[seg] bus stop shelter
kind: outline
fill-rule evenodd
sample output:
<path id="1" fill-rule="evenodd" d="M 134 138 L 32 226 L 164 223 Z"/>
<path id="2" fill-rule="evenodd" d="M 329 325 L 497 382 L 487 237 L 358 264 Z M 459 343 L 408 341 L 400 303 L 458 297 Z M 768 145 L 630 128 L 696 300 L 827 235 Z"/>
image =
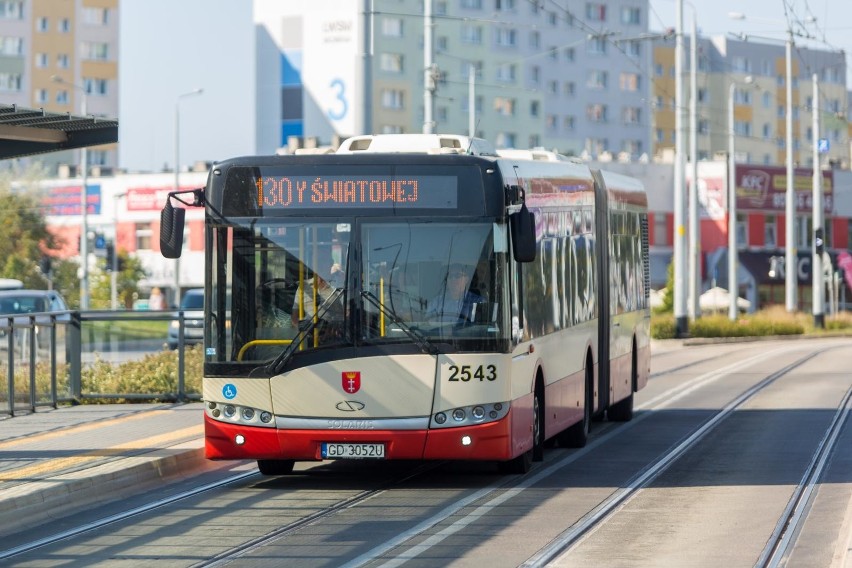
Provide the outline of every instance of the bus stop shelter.
<path id="1" fill-rule="evenodd" d="M 118 142 L 118 120 L 91 116 L 75 116 L 69 113 L 53 113 L 40 109 L 33 109 L 12 105 L 0 104 L 0 159 L 16 158 L 51 152 L 81 148 Z"/>

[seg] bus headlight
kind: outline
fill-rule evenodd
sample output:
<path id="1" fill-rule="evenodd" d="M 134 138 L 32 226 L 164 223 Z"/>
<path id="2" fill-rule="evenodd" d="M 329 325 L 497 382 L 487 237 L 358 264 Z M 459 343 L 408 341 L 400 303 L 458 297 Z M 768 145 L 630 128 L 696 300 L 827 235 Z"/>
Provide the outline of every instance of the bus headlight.
<path id="1" fill-rule="evenodd" d="M 500 402 L 498 403 L 480 404 L 468 407 L 462 407 L 456 408 L 451 411 L 439 411 L 434 414 L 429 427 L 438 428 L 444 428 L 480 425 L 501 420 L 507 416 L 511 405 L 507 402 Z M 452 421 L 448 420 L 451 415 Z"/>
<path id="2" fill-rule="evenodd" d="M 251 421 L 254 417 L 255 415 L 255 410 L 252 408 L 247 407 L 243 408 L 241 413 L 243 420 L 247 421 Z"/>
<path id="3" fill-rule="evenodd" d="M 267 411 L 263 411 L 260 415 L 260 419 L 263 423 L 267 423 L 268 424 L 272 419 L 272 415 L 271 413 Z"/>
<path id="4" fill-rule="evenodd" d="M 224 408 L 224 413 L 225 417 L 231 418 L 232 417 L 236 414 L 236 408 L 232 405 L 226 405 Z"/>

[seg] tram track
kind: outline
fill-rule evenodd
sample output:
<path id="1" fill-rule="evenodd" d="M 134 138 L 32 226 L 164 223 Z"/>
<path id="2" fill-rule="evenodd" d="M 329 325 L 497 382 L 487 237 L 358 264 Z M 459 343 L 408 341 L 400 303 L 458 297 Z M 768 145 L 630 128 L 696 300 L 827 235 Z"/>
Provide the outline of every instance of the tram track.
<path id="1" fill-rule="evenodd" d="M 766 351 L 702 374 L 671 387 L 637 407 L 637 413 L 631 422 L 619 424 L 607 423 L 607 427 L 597 429 L 596 435 L 586 447 L 539 466 L 523 477 L 503 477 L 469 494 L 391 538 L 341 565 L 350 568 L 365 566 L 397 566 L 418 557 L 487 515 L 496 508 L 575 462 L 654 415 L 651 411 L 662 410 L 718 380 L 791 350 L 785 347 Z M 664 454 L 647 465 L 627 483 L 527 560 L 522 566 L 545 566 L 567 553 L 611 516 L 735 411 L 781 377 L 832 347 L 808 352 L 783 368 L 768 374 L 756 384 L 738 396 Z M 221 566 L 230 564 L 266 546 L 288 538 L 302 529 L 364 504 L 369 500 L 435 470 L 442 463 L 428 463 L 389 478 L 380 485 L 328 504 L 297 519 L 219 553 L 192 566 Z M 832 422 L 833 432 L 827 432 L 799 489 L 791 499 L 767 547 L 766 562 L 758 566 L 778 566 L 793 539 L 804 509 L 843 425 L 852 393 L 851 388 Z M 0 552 L 1 561 L 165 507 L 216 489 L 242 484 L 260 476 L 256 471 L 243 473 L 51 536 Z M 705 363 L 714 358 L 708 357 L 652 376 L 666 375 Z"/>

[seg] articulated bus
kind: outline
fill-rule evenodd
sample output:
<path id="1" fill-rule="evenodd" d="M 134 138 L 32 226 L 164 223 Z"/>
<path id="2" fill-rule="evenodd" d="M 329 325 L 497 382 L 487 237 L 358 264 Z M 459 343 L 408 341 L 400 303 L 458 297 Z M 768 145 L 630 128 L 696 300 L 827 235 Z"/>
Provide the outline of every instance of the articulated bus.
<path id="1" fill-rule="evenodd" d="M 214 459 L 254 459 L 263 475 L 288 474 L 297 461 L 341 459 L 490 460 L 506 472 L 526 473 L 550 441 L 575 448 L 585 445 L 593 419 L 631 420 L 634 394 L 648 382 L 650 359 L 647 197 L 635 179 L 592 169 L 576 161 L 502 157 L 483 140 L 441 135 L 381 135 L 350 138 L 335 153 L 234 158 L 213 165 L 205 189 L 171 193 L 162 212 L 161 249 L 168 258 L 180 256 L 186 205 L 206 209 L 203 398 L 207 458 Z"/>

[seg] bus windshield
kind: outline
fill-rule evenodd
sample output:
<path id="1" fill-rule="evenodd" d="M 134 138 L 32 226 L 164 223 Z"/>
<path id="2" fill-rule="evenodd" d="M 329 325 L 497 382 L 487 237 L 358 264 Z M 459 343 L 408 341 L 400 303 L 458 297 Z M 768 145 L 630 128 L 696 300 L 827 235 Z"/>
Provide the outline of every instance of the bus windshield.
<path id="1" fill-rule="evenodd" d="M 509 333 L 505 266 L 507 247 L 506 230 L 491 220 L 438 222 L 432 219 L 310 219 L 278 218 L 231 220 L 231 224 L 210 226 L 211 245 L 211 300 L 206 307 L 210 334 L 205 360 L 212 363 L 251 363 L 258 366 L 276 360 L 275 369 L 283 368 L 286 359 L 321 350 L 333 359 L 333 349 L 400 345 L 410 351 L 412 344 L 424 352 L 506 350 Z"/>

